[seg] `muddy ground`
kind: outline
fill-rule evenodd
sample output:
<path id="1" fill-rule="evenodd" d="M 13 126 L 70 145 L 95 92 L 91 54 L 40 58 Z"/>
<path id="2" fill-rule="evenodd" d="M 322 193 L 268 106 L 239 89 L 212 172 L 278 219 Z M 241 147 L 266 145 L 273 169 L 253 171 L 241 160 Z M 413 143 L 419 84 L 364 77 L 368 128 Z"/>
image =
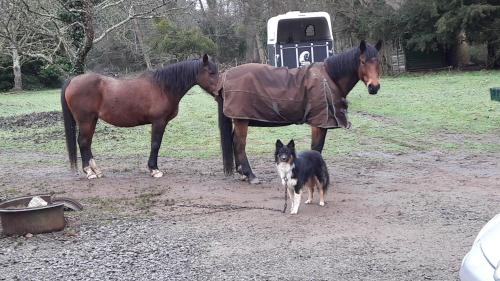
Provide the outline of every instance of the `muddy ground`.
<path id="1" fill-rule="evenodd" d="M 153 279 L 174 280 L 457 280 L 460 263 L 482 225 L 499 212 L 500 154 L 478 156 L 458 153 L 448 154 L 437 151 L 425 153 L 397 154 L 370 153 L 326 158 L 333 182 L 324 207 L 302 204 L 298 216 L 278 212 L 283 206 L 283 193 L 270 156 L 250 159 L 263 184 L 253 186 L 222 174 L 219 160 L 174 159 L 160 158 L 159 163 L 166 176 L 159 179 L 150 178 L 144 168 L 146 159 L 97 158 L 105 173 L 105 178 L 90 181 L 69 172 L 65 155 L 0 152 L 0 196 L 5 197 L 21 194 L 47 192 L 80 200 L 87 209 L 77 213 L 67 213 L 68 227 L 62 232 L 27 237 L 0 237 L 0 262 L 3 266 L 0 280 L 14 280 L 49 279 L 54 276 L 69 280 L 93 279 L 149 280 Z"/>

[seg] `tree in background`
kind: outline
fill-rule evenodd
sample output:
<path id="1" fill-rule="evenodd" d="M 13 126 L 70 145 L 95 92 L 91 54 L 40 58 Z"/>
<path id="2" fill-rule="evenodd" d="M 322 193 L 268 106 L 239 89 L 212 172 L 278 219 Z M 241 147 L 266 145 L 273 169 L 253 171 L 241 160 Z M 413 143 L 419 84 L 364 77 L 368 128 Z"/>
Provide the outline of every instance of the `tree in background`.
<path id="1" fill-rule="evenodd" d="M 215 53 L 216 47 L 215 43 L 209 38 L 201 33 L 201 31 L 195 28 L 180 28 L 175 26 L 167 20 L 160 20 L 155 23 L 156 32 L 151 39 L 151 45 L 154 52 L 162 55 L 166 55 L 168 60 L 184 60 L 190 57 L 196 56 L 197 57 L 204 53 Z"/>
<path id="2" fill-rule="evenodd" d="M 0 0 L 0 54 L 1 58 L 0 75 L 16 81 L 16 88 L 21 88 L 21 66 L 26 63 L 26 70 L 39 77 L 53 77 L 69 64 L 72 74 L 84 73 L 86 65 L 97 71 L 117 73 L 149 69 L 158 64 L 183 59 L 203 51 L 214 54 L 223 63 L 266 62 L 266 27 L 268 18 L 294 10 L 305 12 L 324 11 L 331 15 L 335 42 L 335 50 L 339 52 L 356 45 L 362 39 L 373 42 L 379 39 L 389 42 L 401 39 L 407 49 L 426 51 L 441 50 L 449 55 L 463 53 L 460 48 L 466 42 L 487 45 L 488 67 L 500 67 L 500 48 L 499 35 L 500 17 L 498 0 L 422 0 L 418 1 L 402 0 L 257 0 L 253 1 L 235 0 L 7 0 Z M 384 57 L 390 57 L 390 53 L 383 53 Z M 468 61 L 466 54 L 462 63 Z M 384 48 L 385 52 L 391 48 Z"/>
<path id="3" fill-rule="evenodd" d="M 481 44 L 486 44 L 488 53 L 487 66 L 488 68 L 500 67 L 500 1 L 496 0 L 452 0 L 442 4 L 443 8 L 443 12 L 436 24 L 437 33 L 449 41 L 453 41 L 456 36 L 463 32 L 469 42 Z"/>
<path id="4" fill-rule="evenodd" d="M 0 0 L 0 53 L 11 58 L 11 63 L 14 79 L 14 85 L 13 90 L 23 90 L 21 68 L 24 63 L 31 60 L 44 60 L 50 63 L 53 63 L 53 57 L 59 48 L 59 42 L 52 36 L 50 36 L 50 32 L 42 21 L 37 18 L 32 17 L 26 10 L 20 1 L 12 0 Z"/>
<path id="5" fill-rule="evenodd" d="M 403 32 L 403 38 L 408 48 L 424 51 L 443 49 L 449 52 L 453 52 L 455 62 L 461 60 L 455 56 L 460 53 L 458 46 L 465 37 L 467 41 L 480 44 L 486 42 L 488 50 L 488 67 L 500 67 L 500 27 L 500 2 L 496 0 L 451 0 L 447 1 L 433 0 L 424 0 L 420 1 L 405 1 L 400 10 L 399 23 L 397 24 Z"/>
<path id="6" fill-rule="evenodd" d="M 72 75 L 80 74 L 84 72 L 87 55 L 94 45 L 104 39 L 107 35 L 135 19 L 142 18 L 150 19 L 163 16 L 186 9 L 192 5 L 192 1 L 162 0 L 147 0 L 143 1 L 135 0 L 106 0 L 97 2 L 92 0 L 51 0 L 37 1 L 37 5 L 29 5 L 26 0 L 20 0 L 25 3 L 25 7 L 32 15 L 45 19 L 52 24 L 52 29 L 53 35 L 58 37 L 64 42 L 65 52 L 68 56 L 73 66 Z M 181 2 L 186 6 L 179 6 L 177 2 Z"/>

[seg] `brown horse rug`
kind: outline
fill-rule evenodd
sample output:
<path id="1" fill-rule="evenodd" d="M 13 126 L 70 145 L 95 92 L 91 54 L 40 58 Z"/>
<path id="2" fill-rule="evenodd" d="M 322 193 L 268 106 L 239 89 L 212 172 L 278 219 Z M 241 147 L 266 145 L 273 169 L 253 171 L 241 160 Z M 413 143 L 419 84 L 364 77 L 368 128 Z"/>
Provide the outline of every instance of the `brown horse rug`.
<path id="1" fill-rule="evenodd" d="M 218 93 L 222 95 L 223 101 L 223 113 L 228 117 L 235 119 L 246 119 L 275 124 L 301 124 L 306 123 L 312 126 L 324 128 L 347 127 L 351 125 L 347 120 L 347 102 L 344 96 L 328 75 L 323 63 L 316 63 L 296 69 L 279 68 L 261 64 L 252 63 L 238 66 L 230 69 L 222 74 L 219 84 Z"/>

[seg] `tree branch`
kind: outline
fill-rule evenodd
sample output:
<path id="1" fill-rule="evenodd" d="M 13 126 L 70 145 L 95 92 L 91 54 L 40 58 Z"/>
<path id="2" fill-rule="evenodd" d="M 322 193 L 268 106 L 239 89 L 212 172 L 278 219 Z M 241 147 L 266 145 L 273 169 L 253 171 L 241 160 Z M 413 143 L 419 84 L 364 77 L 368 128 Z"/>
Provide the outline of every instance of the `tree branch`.
<path id="1" fill-rule="evenodd" d="M 134 6 L 130 6 L 129 9 L 129 13 L 128 17 L 121 21 L 104 30 L 101 34 L 100 36 L 96 37 L 93 41 L 94 44 L 97 43 L 103 39 L 107 34 L 116 29 L 120 27 L 134 18 L 149 19 L 160 17 L 161 16 L 155 15 L 150 15 L 155 12 L 159 9 L 167 5 L 166 1 L 162 1 L 162 4 L 156 6 L 144 12 L 134 13 Z M 190 6 L 184 6 L 186 7 L 172 8 L 171 8 L 164 12 L 166 12 L 170 13 L 176 11 L 185 9 L 189 7 Z"/>
<path id="2" fill-rule="evenodd" d="M 104 5 L 102 5 L 109 1 L 104 1 L 98 5 L 94 7 L 97 9 L 102 10 L 103 10 L 110 7 L 115 6 L 124 2 L 124 0 L 120 0 L 118 1 Z"/>

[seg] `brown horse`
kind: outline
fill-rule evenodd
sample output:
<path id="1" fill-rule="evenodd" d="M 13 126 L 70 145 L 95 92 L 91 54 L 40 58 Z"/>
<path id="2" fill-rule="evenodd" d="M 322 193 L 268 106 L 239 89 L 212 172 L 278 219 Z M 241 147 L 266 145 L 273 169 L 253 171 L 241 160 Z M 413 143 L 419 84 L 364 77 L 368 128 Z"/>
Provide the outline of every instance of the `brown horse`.
<path id="1" fill-rule="evenodd" d="M 358 47 L 328 58 L 323 63 L 317 63 L 297 69 L 275 68 L 267 65 L 251 64 L 242 65 L 228 70 L 222 74 L 217 91 L 216 99 L 219 105 L 219 124 L 223 157 L 224 171 L 226 175 L 232 175 L 235 165 L 237 171 L 253 184 L 260 183 L 252 171 L 245 151 L 248 126 L 255 126 L 266 127 L 308 123 L 312 128 L 312 138 L 311 149 L 322 152 L 328 128 L 350 127 L 350 123 L 347 119 L 347 102 L 346 97 L 359 80 L 363 81 L 367 87 L 369 94 L 376 95 L 379 89 L 380 68 L 378 54 L 383 42 L 379 41 L 374 47 L 362 41 Z"/>
<path id="2" fill-rule="evenodd" d="M 77 166 L 76 137 L 76 124 L 78 128 L 78 143 L 82 160 L 83 169 L 88 179 L 94 179 L 102 176 L 102 172 L 97 166 L 91 151 L 92 139 L 98 119 L 119 127 L 131 127 L 152 123 L 151 146 L 148 167 L 152 177 L 160 177 L 164 175 L 157 167 L 157 157 L 166 125 L 177 115 L 179 102 L 189 89 L 196 84 L 209 92 L 215 92 L 218 80 L 218 72 L 217 65 L 205 54 L 202 59 L 179 62 L 154 71 L 149 71 L 134 79 L 117 79 L 93 73 L 89 73 L 77 76 L 66 82 L 62 89 L 61 99 L 64 121 L 67 148 L 72 169 L 75 170 Z"/>

